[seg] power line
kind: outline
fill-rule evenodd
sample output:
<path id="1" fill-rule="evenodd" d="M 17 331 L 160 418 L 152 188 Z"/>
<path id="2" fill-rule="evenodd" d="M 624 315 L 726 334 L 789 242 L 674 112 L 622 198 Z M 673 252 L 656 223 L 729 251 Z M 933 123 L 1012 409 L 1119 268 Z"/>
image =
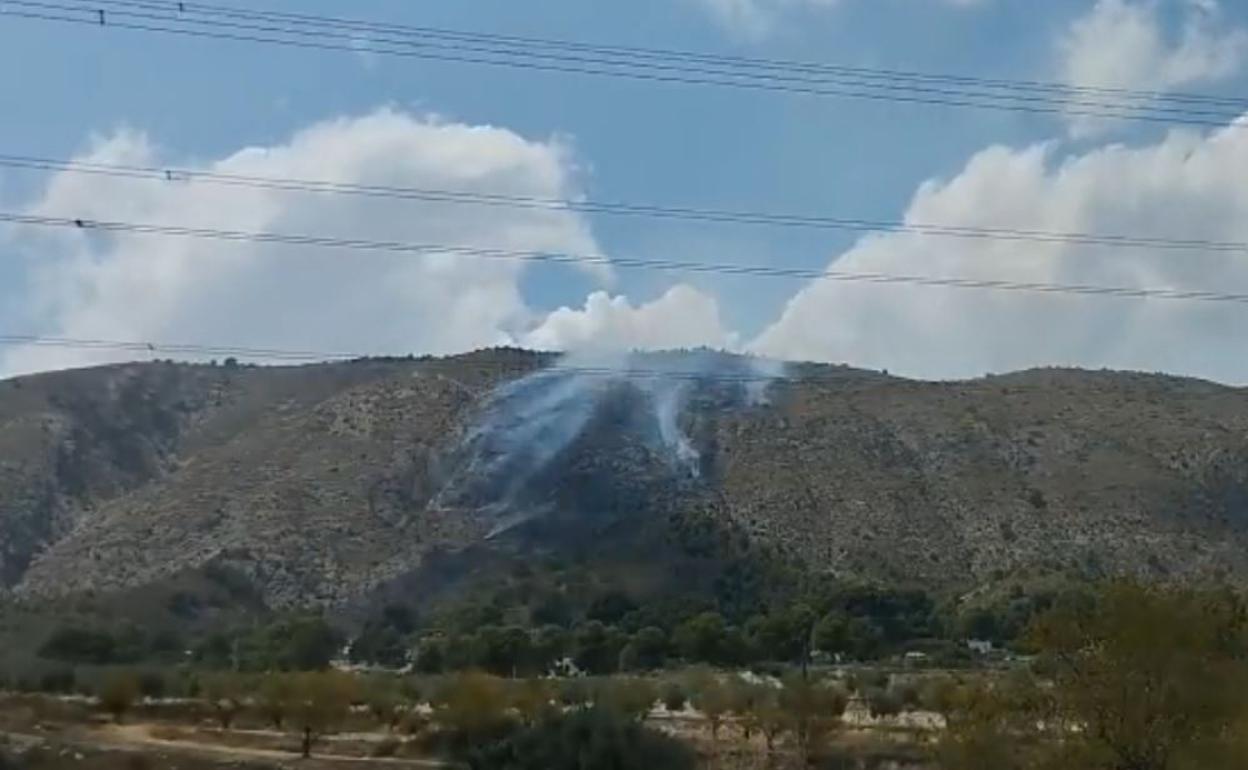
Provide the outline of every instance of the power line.
<path id="1" fill-rule="evenodd" d="M 470 191 L 389 186 L 234 174 L 181 168 L 107 164 L 0 154 L 0 167 L 82 174 L 168 183 L 203 183 L 228 187 L 359 196 L 412 201 L 657 218 L 717 223 L 872 232 L 901 233 L 954 238 L 1033 242 L 1105 247 L 1240 253 L 1248 252 L 1248 242 L 1173 238 L 1019 228 L 999 228 L 752 211 L 663 206 L 647 204 L 510 195 Z"/>
<path id="2" fill-rule="evenodd" d="M 471 359 L 454 359 L 352 352 L 300 350 L 192 343 L 72 338 L 35 335 L 0 334 L 0 346 L 29 346 L 121 352 L 209 357 L 232 357 L 240 359 L 296 363 L 345 362 L 410 358 L 426 369 L 459 371 L 474 368 L 518 369 L 517 361 L 473 355 Z M 775 374 L 745 371 L 734 372 L 659 368 L 635 365 L 630 362 L 615 366 L 603 365 L 597 366 L 557 363 L 539 371 L 580 376 L 628 379 L 669 379 L 743 384 L 859 381 L 874 374 L 866 371 L 793 374 Z M 776 363 L 769 359 L 707 351 L 710 356 L 729 356 L 732 363 L 746 366 L 752 362 Z M 535 354 L 544 358 L 564 355 L 548 352 Z M 640 357 L 662 356 L 664 352 L 639 354 Z"/>
<path id="3" fill-rule="evenodd" d="M 316 30 L 201 18 L 191 19 L 163 14 L 113 9 L 107 17 L 99 6 L 108 4 L 107 0 L 98 0 L 91 7 L 29 0 L 9 0 L 0 9 L 0 15 L 204 38 L 279 45 L 310 49 L 376 53 L 435 61 L 466 63 L 570 74 L 622 77 L 635 80 L 684 85 L 705 85 L 800 94 L 919 104 L 1215 127 L 1239 127 L 1239 113 L 1153 105 L 1145 106 L 1048 97 L 1038 93 L 1028 96 L 941 89 L 915 85 L 818 80 L 836 87 L 813 84 L 811 78 L 760 73 L 745 73 L 639 61 L 595 60 L 586 57 L 451 43 L 399 41 L 368 42 L 364 49 L 357 36 L 323 29 Z M 18 10 L 7 5 L 45 10 Z"/>
<path id="4" fill-rule="evenodd" d="M 1151 91 L 1118 87 L 1104 87 L 1029 80 L 1013 80 L 786 60 L 737 56 L 665 49 L 595 44 L 546 38 L 469 32 L 432 27 L 355 20 L 329 16 L 250 10 L 204 3 L 183 3 L 179 5 L 180 13 L 205 10 L 235 17 L 303 22 L 361 32 L 387 32 L 456 40 L 485 40 L 514 45 L 631 56 L 644 59 L 690 61 L 740 68 L 810 73 L 845 74 L 887 80 L 948 83 L 1014 91 L 1037 91 L 1042 93 L 1111 95 L 1148 101 L 1154 100 L 1227 105 L 1248 109 L 1248 99 L 1175 91 Z M 122 3 L 146 7 L 161 7 L 151 2 Z"/>
<path id="5" fill-rule="evenodd" d="M 1248 109 L 1248 99 L 1201 94 L 1076 85 L 1040 81 L 1010 80 L 745 57 L 651 48 L 605 45 L 545 38 L 472 32 L 433 27 L 378 22 L 319 15 L 256 10 L 204 3 L 183 3 L 176 4 L 176 18 L 182 19 L 199 16 L 288 23 L 318 29 L 346 30 L 358 33 L 383 33 L 399 35 L 404 41 L 433 39 L 487 44 L 510 51 L 540 49 L 589 53 L 631 61 L 700 63 L 725 68 L 724 72 L 772 72 L 850 76 L 888 82 L 906 82 L 956 84 L 964 88 L 973 86 L 993 90 L 1006 89 L 1011 96 L 1020 91 L 1034 92 L 1044 96 L 1073 94 L 1107 96 L 1148 102 L 1165 101 L 1194 104 L 1216 104 Z M 149 0 L 88 0 L 85 4 L 90 7 L 104 5 L 168 12 L 174 10 L 169 3 Z"/>
<path id="6" fill-rule="evenodd" d="M 788 387 L 811 384 L 922 386 L 933 382 L 836 364 L 780 361 L 761 356 L 706 349 L 691 351 L 637 351 L 620 354 L 621 362 L 612 366 L 563 363 L 569 354 L 555 351 L 481 351 L 439 358 L 427 355 L 326 351 L 177 342 L 74 338 L 37 335 L 0 334 L 0 347 L 29 346 L 79 350 L 187 356 L 196 359 L 231 358 L 275 364 L 300 365 L 327 363 L 389 363 L 401 360 L 413 362 L 423 370 L 461 374 L 470 370 L 493 369 L 503 373 L 566 375 L 619 380 L 674 380 L 691 382 Z M 702 369 L 656 367 L 654 363 L 636 364 L 674 355 L 705 356 L 719 360 Z M 1052 390 L 1049 384 L 1010 382 L 1002 391 L 1016 392 Z M 936 381 L 952 385 L 990 383 L 991 375 L 986 379 Z M 535 356 L 540 364 L 534 368 L 517 359 L 515 352 Z M 552 358 L 556 363 L 543 366 Z"/>
<path id="7" fill-rule="evenodd" d="M 1248 303 L 1248 294 L 1155 287 L 1119 287 L 1092 285 L 857 272 L 673 260 L 608 257 L 604 255 L 519 250 L 445 244 L 423 244 L 285 233 L 241 231 L 75 218 L 53 217 L 0 212 L 0 222 L 22 225 L 153 236 L 164 236 L 232 242 L 245 242 L 404 254 L 443 254 L 493 260 L 570 264 L 600 265 L 624 269 L 833 281 L 864 284 L 897 285 L 1038 293 L 1043 294 L 1209 302 Z"/>
<path id="8" fill-rule="evenodd" d="M 401 45 L 407 48 L 414 46 L 424 49 L 436 49 L 467 52 L 479 55 L 500 56 L 530 60 L 552 60 L 577 66 L 602 66 L 664 71 L 716 77 L 753 78 L 766 81 L 785 80 L 800 83 L 820 83 L 828 81 L 803 77 L 736 72 L 660 64 L 633 60 L 619 61 L 606 61 L 564 54 L 543 53 L 509 48 L 500 50 L 496 46 L 468 45 L 461 42 L 450 44 L 437 42 L 384 39 L 371 41 L 368 50 L 379 53 L 388 53 L 402 55 L 411 51 L 378 48 L 376 42 Z M 183 11 L 172 17 L 167 13 L 156 14 L 114 10 L 112 15 L 150 20 L 167 21 L 218 28 L 227 28 L 316 38 L 325 36 L 325 30 L 267 26 L 209 19 L 186 18 Z M 158 11 L 169 11 L 166 5 L 122 0 L 100 0 L 87 8 L 30 0 L 14 0 L 15 4 L 54 9 L 86 11 L 103 14 L 95 8 L 100 3 L 126 7 L 154 8 Z M 1119 108 L 1124 105 L 1068 100 L 1056 101 L 1040 99 L 1049 103 L 1050 108 L 1038 109 L 1033 106 L 1017 107 L 1025 111 L 1058 112 L 1094 115 L 1102 117 L 1130 117 L 1120 112 L 1086 112 L 1069 110 L 1070 106 Z M 1183 122 L 1202 125 L 1222 125 L 1236 117 L 1239 113 L 1163 108 L 1149 109 L 1155 112 L 1173 112 L 1178 115 L 1189 116 L 1203 114 L 1216 116 L 1218 121 L 1195 121 L 1178 118 L 1165 118 L 1166 122 Z M 904 86 L 902 91 L 959 96 L 975 96 L 1026 102 L 1037 99 L 1023 99 L 1013 94 L 977 94 L 918 86 Z M 855 92 L 785 88 L 779 85 L 779 90 L 795 90 L 799 92 L 872 98 L 880 95 Z M 614 74 L 632 77 L 636 73 L 603 71 L 596 72 L 538 65 L 530 61 L 527 63 L 542 68 L 560 71 L 580 71 L 584 74 Z M 760 85 L 741 82 L 699 80 L 698 83 L 748 87 Z M 916 99 L 924 103 L 972 106 L 978 105 L 939 99 Z M 361 43 L 354 37 L 338 34 L 337 38 L 347 40 L 352 51 L 359 51 Z M 227 16 L 250 18 L 268 18 L 254 12 L 234 11 Z M 461 61 L 471 61 L 463 58 L 426 55 L 419 55 L 428 58 Z M 882 87 L 877 83 L 849 82 L 848 85 Z M 476 62 L 501 64 L 504 62 L 482 60 Z M 93 15 L 86 23 L 98 24 Z M 113 21 L 113 26 L 127 27 L 127 25 Z M 643 77 L 643 79 L 669 79 L 662 77 Z M 900 98 L 901 101 L 917 101 L 913 98 Z M 129 24 L 129 28 L 140 28 Z M 842 78 L 840 85 L 846 84 Z M 1136 109 L 1139 105 L 1128 108 Z"/>

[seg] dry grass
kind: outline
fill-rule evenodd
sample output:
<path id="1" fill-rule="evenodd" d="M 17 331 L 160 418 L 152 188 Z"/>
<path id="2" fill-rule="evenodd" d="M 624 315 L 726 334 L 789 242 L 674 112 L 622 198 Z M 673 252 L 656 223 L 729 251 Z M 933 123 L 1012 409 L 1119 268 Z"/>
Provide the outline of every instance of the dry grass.
<path id="1" fill-rule="evenodd" d="M 34 745 L 30 769 L 72 767 L 78 770 L 151 770 L 172 766 L 164 759 L 177 755 L 180 770 L 210 770 L 218 767 L 247 768 L 284 767 L 298 760 L 299 738 L 291 733 L 245 727 L 223 730 L 196 717 L 201 713 L 195 708 L 148 709 L 148 716 L 135 715 L 123 725 L 115 725 L 98 715 L 85 703 L 34 695 L 0 698 L 0 732 L 25 735 Z M 704 720 L 692 715 L 652 718 L 647 724 L 693 745 L 707 770 L 787 770 L 798 765 L 792 741 L 782 735 L 771 753 L 759 733 L 746 739 L 739 725 L 730 718 L 713 738 Z M 830 768 L 859 768 L 897 770 L 926 770 L 921 733 L 847 727 L 836 733 L 829 745 Z M 305 770 L 357 767 L 365 763 L 386 764 L 404 759 L 429 760 L 416 753 L 414 743 L 402 741 L 371 724 L 362 723 L 317 742 L 315 763 L 299 765 Z"/>

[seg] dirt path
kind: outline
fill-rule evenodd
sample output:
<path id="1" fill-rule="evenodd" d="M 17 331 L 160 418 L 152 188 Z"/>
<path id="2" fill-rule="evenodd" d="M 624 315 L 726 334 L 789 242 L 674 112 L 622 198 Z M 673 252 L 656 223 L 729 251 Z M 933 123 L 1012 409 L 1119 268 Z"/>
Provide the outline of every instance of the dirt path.
<path id="1" fill-rule="evenodd" d="M 152 733 L 153 725 L 141 724 L 111 724 L 93 728 L 87 735 L 94 736 L 100 743 L 120 748 L 149 747 L 204 756 L 226 757 L 237 759 L 260 760 L 312 770 L 316 768 L 338 768 L 346 766 L 362 766 L 400 768 L 446 768 L 445 764 L 432 760 L 363 757 L 341 757 L 325 755 L 314 756 L 311 760 L 305 760 L 290 753 L 275 750 L 224 745 L 155 737 Z"/>

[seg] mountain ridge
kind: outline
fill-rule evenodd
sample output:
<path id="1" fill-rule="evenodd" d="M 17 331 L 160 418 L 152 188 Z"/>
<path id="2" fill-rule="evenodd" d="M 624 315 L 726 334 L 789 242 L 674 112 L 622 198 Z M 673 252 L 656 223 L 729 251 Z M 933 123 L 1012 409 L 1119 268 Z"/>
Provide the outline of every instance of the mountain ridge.
<path id="1" fill-rule="evenodd" d="M 0 382 L 0 576 L 12 597 L 34 599 L 114 592 L 161 582 L 188 569 L 223 565 L 246 575 L 270 607 L 331 606 L 353 601 L 420 569 L 432 555 L 480 547 L 501 531 L 547 515 L 629 522 L 696 510 L 805 570 L 862 580 L 963 588 L 1024 570 L 1148 576 L 1172 581 L 1218 577 L 1248 584 L 1248 580 L 1248 391 L 1187 378 L 1124 372 L 1041 369 L 958 382 L 919 382 L 843 367 L 795 363 L 760 402 L 742 396 L 742 383 L 714 375 L 696 353 L 655 354 L 646 365 L 704 372 L 676 393 L 678 412 L 659 414 L 667 392 L 628 376 L 593 386 L 590 406 L 574 399 L 578 431 L 539 468 L 526 454 L 522 466 L 503 466 L 504 478 L 517 477 L 518 498 L 498 501 L 491 483 L 470 484 L 447 495 L 448 485 L 500 451 L 496 446 L 466 454 L 465 441 L 504 386 L 549 369 L 553 355 L 499 349 L 445 359 L 378 359 L 288 367 L 141 363 L 36 375 Z M 687 439 L 698 458 L 697 473 L 687 479 L 665 444 L 674 429 Z"/>

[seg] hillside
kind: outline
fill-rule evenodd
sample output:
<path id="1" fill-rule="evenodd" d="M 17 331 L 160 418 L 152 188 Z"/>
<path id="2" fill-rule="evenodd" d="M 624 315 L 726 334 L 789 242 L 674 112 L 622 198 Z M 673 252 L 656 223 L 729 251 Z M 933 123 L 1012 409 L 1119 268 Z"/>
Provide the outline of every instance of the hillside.
<path id="1" fill-rule="evenodd" d="M 274 368 L 147 363 L 39 375 L 0 383 L 0 581 L 16 597 L 44 598 L 157 584 L 192 569 L 226 565 L 247 576 L 269 606 L 333 605 L 396 586 L 459 553 L 569 546 L 607 562 L 613 557 L 610 540 L 693 513 L 804 569 L 855 578 L 941 587 L 969 587 L 1024 570 L 1185 578 L 1224 574 L 1248 582 L 1248 392 L 1186 379 L 1128 373 L 1040 370 L 959 383 L 923 383 L 837 367 L 797 365 L 759 401 L 730 378 L 687 380 L 679 388 L 642 378 L 523 376 L 551 363 L 549 358 L 517 351 L 492 351 L 451 359 L 381 360 Z M 704 366 L 691 355 L 647 357 L 665 367 Z M 714 366 L 744 366 L 726 357 Z"/>

